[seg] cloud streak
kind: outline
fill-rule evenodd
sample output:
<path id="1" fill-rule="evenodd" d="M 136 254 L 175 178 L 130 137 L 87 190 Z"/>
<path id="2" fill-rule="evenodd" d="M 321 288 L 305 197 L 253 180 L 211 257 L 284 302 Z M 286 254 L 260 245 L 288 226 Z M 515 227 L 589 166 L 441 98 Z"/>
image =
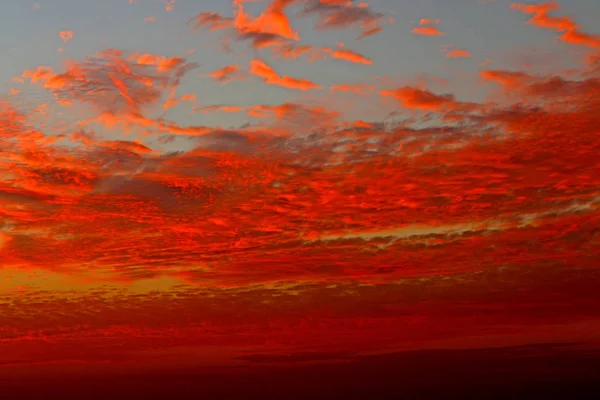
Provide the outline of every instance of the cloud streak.
<path id="1" fill-rule="evenodd" d="M 263 61 L 259 60 L 252 60 L 250 63 L 250 73 L 262 79 L 266 84 L 280 86 L 289 89 L 305 91 L 308 90 L 321 89 L 321 86 L 305 79 L 279 75 L 272 67 Z"/>

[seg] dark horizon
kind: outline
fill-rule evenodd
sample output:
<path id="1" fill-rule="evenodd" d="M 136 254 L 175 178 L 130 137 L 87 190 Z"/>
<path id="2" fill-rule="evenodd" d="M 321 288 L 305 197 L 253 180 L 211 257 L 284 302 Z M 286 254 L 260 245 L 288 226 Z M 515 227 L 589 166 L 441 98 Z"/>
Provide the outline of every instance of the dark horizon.
<path id="1" fill-rule="evenodd" d="M 349 357 L 345 361 L 293 366 L 289 358 L 282 357 L 280 365 L 263 366 L 276 360 L 253 360 L 254 367 L 214 369 L 210 368 L 177 370 L 140 374 L 125 372 L 118 374 L 86 373 L 84 368 L 77 374 L 62 375 L 56 370 L 52 376 L 35 380 L 35 385 L 31 385 L 31 376 L 21 382 L 14 377 L 0 381 L 3 388 L 3 399 L 57 398 L 64 399 L 188 398 L 195 396 L 214 399 L 254 398 L 269 399 L 281 398 L 292 399 L 315 398 L 331 399 L 344 398 L 401 398 L 405 399 L 470 398 L 556 398 L 560 396 L 583 398 L 600 389 L 600 349 L 589 350 L 585 344 L 556 343 L 551 344 L 467 350 L 434 350 L 408 351 L 377 356 Z"/>

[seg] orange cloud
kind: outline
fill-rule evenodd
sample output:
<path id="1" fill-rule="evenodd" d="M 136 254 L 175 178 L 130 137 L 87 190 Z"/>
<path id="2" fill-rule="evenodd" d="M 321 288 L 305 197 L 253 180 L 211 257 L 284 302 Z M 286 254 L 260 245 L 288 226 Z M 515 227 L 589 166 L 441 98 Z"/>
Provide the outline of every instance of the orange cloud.
<path id="1" fill-rule="evenodd" d="M 379 93 L 384 96 L 393 97 L 399 101 L 403 107 L 427 110 L 438 110 L 446 108 L 454 108 L 459 104 L 451 94 L 445 95 L 437 95 L 428 91 L 407 86 L 406 86 L 393 90 L 386 90 Z"/>
<path id="2" fill-rule="evenodd" d="M 323 87 L 305 79 L 299 79 L 286 76 L 279 76 L 274 70 L 274 69 L 263 61 L 259 60 L 252 60 L 250 64 L 250 73 L 263 79 L 267 84 L 279 86 L 287 88 L 305 91 L 308 90 L 320 89 Z"/>
<path id="3" fill-rule="evenodd" d="M 509 71 L 491 70 L 488 70 L 480 72 L 480 76 L 485 79 L 497 82 L 509 88 L 515 88 L 522 85 L 530 79 L 529 75 L 522 72 Z"/>
<path id="4" fill-rule="evenodd" d="M 295 41 L 299 40 L 299 35 L 291 26 L 289 19 L 285 13 L 286 9 L 299 0 L 273 0 L 259 16 L 255 18 L 248 14 L 244 7 L 245 1 L 236 0 L 233 2 L 234 8 L 234 17 L 222 17 L 219 13 L 209 12 L 202 12 L 193 19 L 187 22 L 196 21 L 195 28 L 206 27 L 211 31 L 227 29 L 233 33 L 235 39 L 240 40 L 251 40 L 253 48 L 262 48 L 283 45 L 290 41 Z"/>
<path id="5" fill-rule="evenodd" d="M 212 72 L 210 75 L 214 80 L 221 82 L 226 82 L 232 79 L 233 75 L 239 71 L 239 67 L 236 65 L 229 65 L 222 68 Z"/>
<path id="6" fill-rule="evenodd" d="M 181 96 L 181 101 L 195 102 L 197 99 L 196 95 L 193 93 L 186 93 Z"/>
<path id="7" fill-rule="evenodd" d="M 453 49 L 447 52 L 446 53 L 446 58 L 467 58 L 471 57 L 471 55 L 469 51 L 461 49 Z"/>
<path id="8" fill-rule="evenodd" d="M 165 6 L 165 10 L 166 12 L 170 12 L 174 10 L 176 0 L 163 0 L 164 6 Z"/>
<path id="9" fill-rule="evenodd" d="M 270 106 L 264 105 L 252 106 L 248 108 L 250 116 L 264 117 L 271 113 L 273 115 L 278 119 L 282 120 L 291 118 L 301 120 L 311 120 L 315 123 L 320 123 L 327 118 L 327 120 L 337 118 L 340 114 L 334 111 L 330 111 L 322 107 L 311 107 L 300 104 L 290 103 L 286 103 L 276 106 Z"/>
<path id="10" fill-rule="evenodd" d="M 298 0 L 272 0 L 263 13 L 257 18 L 253 18 L 245 12 L 243 5 L 243 1 L 234 1 L 234 5 L 237 7 L 235 14 L 234 25 L 241 35 L 274 35 L 286 39 L 299 40 L 298 33 L 292 29 L 288 18 L 285 12 L 286 8 L 294 4 Z"/>
<path id="11" fill-rule="evenodd" d="M 330 58 L 347 61 L 353 63 L 370 65 L 374 62 L 368 58 L 354 51 L 346 49 L 337 49 L 326 47 L 318 48 L 308 45 L 295 46 L 293 45 L 286 45 L 274 48 L 273 52 L 275 55 L 287 60 L 292 59 L 296 59 L 302 56 L 307 56 L 310 62 Z"/>
<path id="12" fill-rule="evenodd" d="M 196 23 L 195 27 L 198 28 L 204 27 L 208 27 L 209 31 L 215 31 L 224 29 L 229 28 L 234 26 L 233 18 L 225 17 L 221 16 L 221 14 L 214 12 L 202 11 L 195 17 L 189 20 L 188 23 L 193 21 Z"/>
<path id="13" fill-rule="evenodd" d="M 195 108 L 195 111 L 198 111 L 206 113 L 212 112 L 216 112 L 235 113 L 240 112 L 244 110 L 243 108 L 237 106 L 219 105 L 209 105 L 211 106 L 207 106 L 199 107 Z"/>
<path id="14" fill-rule="evenodd" d="M 314 54 L 316 50 L 313 46 L 307 45 L 296 46 L 289 44 L 291 45 L 280 46 L 276 47 L 273 51 L 274 54 L 285 59 L 296 59 L 302 56 L 310 53 Z"/>
<path id="15" fill-rule="evenodd" d="M 565 32 L 559 37 L 563 42 L 595 48 L 600 48 L 600 35 L 594 35 L 583 32 L 580 26 L 574 22 L 574 20 L 568 17 L 556 17 L 549 15 L 552 12 L 560 9 L 560 4 L 551 2 L 553 3 L 542 3 L 537 5 L 516 3 L 509 6 L 513 9 L 519 11 L 525 14 L 534 14 L 526 23 L 539 27 L 552 30 L 559 32 Z"/>
<path id="16" fill-rule="evenodd" d="M 130 60 L 135 60 L 137 64 L 144 65 L 151 65 L 156 66 L 158 72 L 167 72 L 171 71 L 185 62 L 185 60 L 181 58 L 177 57 L 166 57 L 158 55 L 150 54 L 139 54 L 134 53 L 130 58 Z"/>
<path id="17" fill-rule="evenodd" d="M 374 90 L 374 86 L 370 85 L 366 85 L 362 84 L 363 85 L 338 84 L 340 85 L 333 85 L 330 87 L 330 91 L 335 92 L 350 92 L 358 94 L 365 94 L 373 90 Z"/>
<path id="18" fill-rule="evenodd" d="M 437 27 L 433 26 L 419 26 L 414 28 L 413 27 L 412 32 L 415 34 L 425 36 L 441 36 L 445 35 L 445 33 L 439 30 Z"/>
<path id="19" fill-rule="evenodd" d="M 350 50 L 342 49 L 325 49 L 326 52 L 330 53 L 332 58 L 347 61 L 354 63 L 370 65 L 373 63 L 372 60 L 367 58 L 360 54 Z"/>
<path id="20" fill-rule="evenodd" d="M 71 30 L 65 30 L 60 32 L 59 31 L 59 35 L 62 40 L 66 43 L 67 42 L 73 38 L 74 32 Z"/>
<path id="21" fill-rule="evenodd" d="M 374 125 L 363 121 L 362 120 L 358 120 L 353 123 L 353 126 L 360 128 L 373 129 L 374 127 Z"/>
<path id="22" fill-rule="evenodd" d="M 112 140 L 105 141 L 103 140 L 98 140 L 90 135 L 79 132 L 71 135 L 73 140 L 89 146 L 94 146 L 102 148 L 127 151 L 132 153 L 143 154 L 148 154 L 152 152 L 152 149 L 138 141 Z"/>
<path id="23" fill-rule="evenodd" d="M 430 19 L 424 18 L 419 21 L 420 25 L 428 25 L 439 24 L 440 22 L 440 20 L 438 19 Z"/>
<path id="24" fill-rule="evenodd" d="M 75 101 L 90 105 L 103 113 L 139 112 L 143 109 L 157 103 L 162 97 L 172 92 L 178 87 L 181 77 L 196 66 L 179 58 L 169 58 L 145 54 L 139 55 L 134 53 L 127 59 L 123 57 L 122 52 L 115 50 L 109 50 L 100 53 L 82 62 L 68 61 L 66 70 L 62 73 L 55 73 L 50 68 L 40 67 L 32 71 L 25 71 L 22 77 L 30 79 L 32 83 L 40 85 L 52 92 L 57 99 L 70 102 Z M 90 87 L 95 87 L 96 91 L 89 91 Z M 152 67 L 158 74 L 151 71 L 148 67 Z"/>
<path id="25" fill-rule="evenodd" d="M 0 232 L 0 250 L 12 240 L 12 237 L 9 235 L 3 232 Z"/>
<path id="26" fill-rule="evenodd" d="M 357 40 L 363 39 L 363 38 L 375 35 L 376 34 L 383 30 L 383 27 L 379 26 L 375 26 L 377 27 L 370 28 L 363 31 L 357 38 Z"/>
<path id="27" fill-rule="evenodd" d="M 548 15 L 551 12 L 560 9 L 560 5 L 556 3 L 526 4 L 515 3 L 510 5 L 511 8 L 526 14 L 533 14 L 533 17 L 527 22 L 538 27 L 550 29 L 558 31 L 568 31 L 578 29 L 579 27 L 570 17 L 555 17 Z"/>
<path id="28" fill-rule="evenodd" d="M 600 48 L 600 35 L 594 35 L 583 32 L 576 30 L 571 30 L 564 33 L 561 38 L 564 42 L 576 45 L 580 45 L 595 48 Z"/>

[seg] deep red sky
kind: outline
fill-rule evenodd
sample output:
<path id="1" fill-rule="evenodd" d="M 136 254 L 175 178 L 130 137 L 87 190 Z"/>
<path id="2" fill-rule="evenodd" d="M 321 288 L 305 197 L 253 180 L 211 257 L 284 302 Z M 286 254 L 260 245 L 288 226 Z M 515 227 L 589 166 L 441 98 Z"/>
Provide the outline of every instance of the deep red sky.
<path id="1" fill-rule="evenodd" d="M 182 54 L 159 53 L 149 41 L 144 48 L 112 47 L 76 59 L 66 52 L 80 32 L 67 29 L 46 33 L 60 38 L 63 63 L 49 67 L 41 58 L 14 77 L 0 104 L 0 378 L 0 385 L 34 381 L 57 382 L 83 374 L 89 378 L 128 375 L 178 377 L 185 371 L 223 376 L 242 376 L 252 370 L 276 377 L 281 368 L 344 366 L 347 376 L 362 379 L 353 364 L 388 370 L 419 350 L 420 365 L 434 365 L 449 354 L 495 365 L 493 349 L 504 349 L 504 357 L 540 355 L 555 360 L 571 357 L 595 361 L 600 340 L 600 129 L 600 36 L 555 4 L 476 4 L 471 7 L 502 7 L 532 35 L 540 35 L 552 51 L 542 55 L 519 49 L 497 69 L 490 59 L 460 46 L 445 34 L 445 15 L 424 15 L 408 24 L 396 14 L 343 0 L 275 0 L 258 4 L 237 0 L 224 12 L 198 9 L 180 28 L 180 36 L 194 35 L 238 61 L 203 71 L 203 56 L 190 49 Z M 375 75 L 368 71 L 379 63 L 367 50 L 392 26 L 396 34 L 437 45 L 437 58 L 450 75 Z M 238 82 L 253 82 L 264 95 L 252 105 L 239 88 L 241 102 L 212 103 L 210 93 L 195 93 L 192 82 L 206 79 L 231 91 Z M 295 21 L 311 17 L 321 36 L 333 35 L 329 45 L 305 43 Z M 302 67 L 287 75 L 288 65 L 322 63 L 323 81 L 302 77 Z M 125 0 L 121 7 L 136 7 L 147 24 L 157 23 L 178 4 L 170 1 L 152 17 Z M 354 80 L 332 81 L 341 64 L 357 69 Z M 566 368 L 554 367 L 536 375 L 559 380 Z M 581 379 L 587 379 L 595 367 L 580 364 Z M 222 115 L 217 127 L 202 119 L 209 114 Z M 243 115 L 247 123 L 228 122 L 228 114 Z M 568 52 L 570 65 L 552 62 Z M 268 102 L 270 91 L 285 100 Z M 43 12 L 42 3 L 29 12 Z"/>

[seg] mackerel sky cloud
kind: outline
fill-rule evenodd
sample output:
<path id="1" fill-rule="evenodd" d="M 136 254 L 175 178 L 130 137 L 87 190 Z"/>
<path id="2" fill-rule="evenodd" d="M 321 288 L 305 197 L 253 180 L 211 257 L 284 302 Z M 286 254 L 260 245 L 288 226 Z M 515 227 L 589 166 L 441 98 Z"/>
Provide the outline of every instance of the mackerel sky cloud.
<path id="1" fill-rule="evenodd" d="M 5 59 L 0 72 L 0 390 L 21 381 L 68 388 L 81 377 L 129 383 L 125 375 L 175 377 L 216 374 L 205 387 L 234 391 L 219 379 L 247 382 L 254 372 L 282 390 L 297 368 L 324 368 L 310 385 L 350 385 L 356 394 L 377 380 L 368 371 L 393 371 L 402 364 L 429 364 L 402 360 L 410 355 L 452 349 L 460 357 L 490 357 L 491 348 L 509 356 L 572 357 L 597 361 L 600 342 L 600 161 L 600 30 L 596 29 L 600 3 L 583 0 L 525 3 L 466 0 L 421 2 L 332 0 L 78 1 L 2 4 L 0 21 L 14 36 L 1 39 Z M 532 374 L 531 382 L 576 379 L 557 366 L 552 377 Z M 444 380 L 436 377 L 422 384 L 429 387 Z M 578 363 L 590 377 L 598 371 Z M 406 394 L 416 381 L 406 377 Z M 567 353 L 560 346 L 579 346 Z"/>

